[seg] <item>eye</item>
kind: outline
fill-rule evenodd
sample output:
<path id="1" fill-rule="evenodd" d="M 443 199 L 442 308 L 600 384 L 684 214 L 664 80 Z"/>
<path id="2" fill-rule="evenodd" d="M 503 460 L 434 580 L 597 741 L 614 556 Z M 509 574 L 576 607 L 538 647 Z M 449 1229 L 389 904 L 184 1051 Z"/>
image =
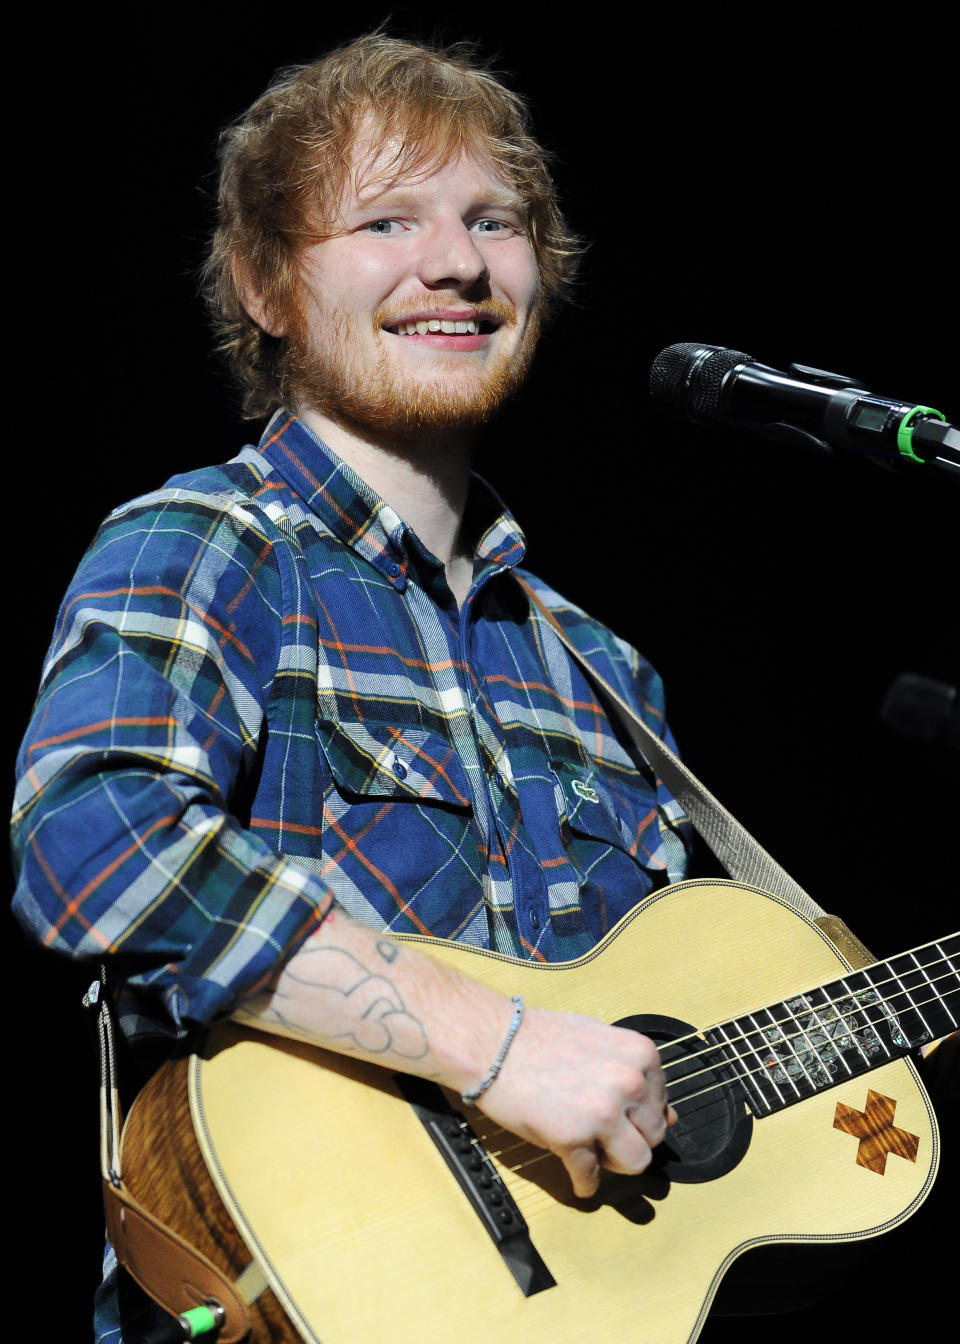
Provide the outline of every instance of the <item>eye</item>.
<path id="1" fill-rule="evenodd" d="M 363 231 L 368 232 L 374 236 L 383 237 L 391 236 L 402 231 L 402 227 L 398 221 L 393 219 L 379 219 L 363 224 Z"/>
<path id="2" fill-rule="evenodd" d="M 509 221 L 486 217 L 477 220 L 471 225 L 471 229 L 476 232 L 493 235 L 503 234 L 504 236 L 518 232 L 517 226 Z"/>

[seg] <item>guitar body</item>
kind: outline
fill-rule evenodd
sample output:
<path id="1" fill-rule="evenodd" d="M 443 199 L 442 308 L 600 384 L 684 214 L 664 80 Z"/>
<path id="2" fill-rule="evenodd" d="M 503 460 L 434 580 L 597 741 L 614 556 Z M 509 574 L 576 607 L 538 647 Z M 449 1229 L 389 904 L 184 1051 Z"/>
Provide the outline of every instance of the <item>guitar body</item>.
<path id="1" fill-rule="evenodd" d="M 543 1336 L 555 1344 L 616 1340 L 684 1344 L 696 1339 L 723 1274 L 743 1251 L 768 1242 L 861 1239 L 884 1231 L 907 1218 L 926 1197 L 937 1169 L 938 1137 L 932 1109 L 910 1063 L 897 1059 L 748 1124 L 743 1154 L 714 1179 L 672 1180 L 659 1173 L 611 1180 L 593 1201 L 576 1201 L 559 1160 L 499 1131 L 472 1107 L 464 1112 L 513 1195 L 554 1285 L 525 1296 L 417 1114 L 388 1071 L 331 1053 L 227 1024 L 210 1034 L 204 1053 L 161 1072 L 137 1100 L 124 1133 L 124 1168 L 133 1194 L 236 1275 L 254 1258 L 270 1285 L 253 1306 L 256 1344 L 354 1344 L 358 1341 L 529 1344 Z M 679 884 L 647 899 L 586 958 L 558 965 L 523 962 L 454 944 L 415 938 L 421 950 L 506 994 L 519 993 L 532 1005 L 589 1014 L 610 1022 L 651 1012 L 703 1028 L 842 975 L 849 965 L 821 930 L 771 895 L 737 884 L 699 881 Z M 869 1091 L 896 1102 L 893 1123 L 911 1142 L 871 1160 L 854 1127 L 836 1128 L 839 1104 L 850 1115 L 866 1112 Z M 204 1163 L 190 1155 L 193 1131 Z"/>

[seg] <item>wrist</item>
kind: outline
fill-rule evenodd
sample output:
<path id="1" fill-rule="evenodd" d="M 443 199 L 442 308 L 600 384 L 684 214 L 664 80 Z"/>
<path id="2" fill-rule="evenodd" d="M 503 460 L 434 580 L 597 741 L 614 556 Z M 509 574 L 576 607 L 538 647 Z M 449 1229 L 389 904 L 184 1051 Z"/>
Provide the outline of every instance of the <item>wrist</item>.
<path id="1" fill-rule="evenodd" d="M 462 1093 L 461 1099 L 465 1105 L 473 1105 L 484 1094 L 497 1078 L 516 1035 L 520 1028 L 524 1017 L 524 1001 L 520 995 L 513 995 L 511 1001 L 513 1010 L 511 1019 L 497 1053 L 488 1069 L 477 1083 Z"/>

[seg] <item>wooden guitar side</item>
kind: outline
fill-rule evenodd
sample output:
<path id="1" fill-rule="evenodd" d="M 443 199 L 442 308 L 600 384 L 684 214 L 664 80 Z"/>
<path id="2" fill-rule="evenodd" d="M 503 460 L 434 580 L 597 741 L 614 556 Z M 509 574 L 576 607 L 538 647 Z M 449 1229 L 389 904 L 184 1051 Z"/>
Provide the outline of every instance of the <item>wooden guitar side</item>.
<path id="1" fill-rule="evenodd" d="M 556 1285 L 525 1298 L 415 1114 L 385 1069 L 228 1025 L 213 1032 L 203 1054 L 160 1073 L 134 1106 L 124 1136 L 124 1170 L 134 1195 L 237 1275 L 255 1256 L 271 1285 L 254 1306 L 256 1344 L 355 1344 L 359 1341 L 529 1344 L 543 1336 L 555 1344 L 631 1340 L 653 1344 L 689 1344 L 697 1338 L 724 1271 L 749 1247 L 771 1242 L 858 1239 L 875 1235 L 907 1218 L 925 1198 L 936 1172 L 938 1141 L 933 1112 L 910 1064 L 900 1060 L 849 1080 L 754 1123 L 749 1149 L 736 1167 L 714 1180 L 693 1185 L 633 1177 L 630 1199 L 576 1201 L 560 1162 L 501 1132 L 474 1109 L 467 1114 L 513 1194 Z M 507 994 L 521 992 L 529 1003 L 591 1014 L 611 1022 L 639 1012 L 656 1012 L 704 1027 L 839 976 L 848 966 L 824 933 L 770 895 L 736 884 L 690 881 L 656 894 L 629 916 L 587 958 L 546 966 L 419 938 L 420 949 Z M 895 1125 L 918 1139 L 915 1161 L 891 1152 L 882 1173 L 858 1163 L 858 1139 L 834 1125 L 838 1104 L 862 1112 L 870 1089 L 896 1101 Z"/>

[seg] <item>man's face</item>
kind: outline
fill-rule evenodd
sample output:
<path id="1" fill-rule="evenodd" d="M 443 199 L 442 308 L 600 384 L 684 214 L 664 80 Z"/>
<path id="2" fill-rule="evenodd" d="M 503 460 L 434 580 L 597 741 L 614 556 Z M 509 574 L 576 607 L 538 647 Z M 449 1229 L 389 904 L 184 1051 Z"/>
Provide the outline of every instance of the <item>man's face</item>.
<path id="1" fill-rule="evenodd" d="M 396 151 L 390 144 L 373 157 L 362 144 L 339 206 L 341 226 L 336 235 L 310 245 L 303 254 L 299 320 L 290 328 L 291 380 L 297 402 L 337 421 L 399 439 L 427 430 L 479 423 L 521 383 L 532 356 L 539 326 L 538 272 L 517 196 L 485 160 L 466 154 L 426 173 L 390 179 L 385 171 Z"/>

